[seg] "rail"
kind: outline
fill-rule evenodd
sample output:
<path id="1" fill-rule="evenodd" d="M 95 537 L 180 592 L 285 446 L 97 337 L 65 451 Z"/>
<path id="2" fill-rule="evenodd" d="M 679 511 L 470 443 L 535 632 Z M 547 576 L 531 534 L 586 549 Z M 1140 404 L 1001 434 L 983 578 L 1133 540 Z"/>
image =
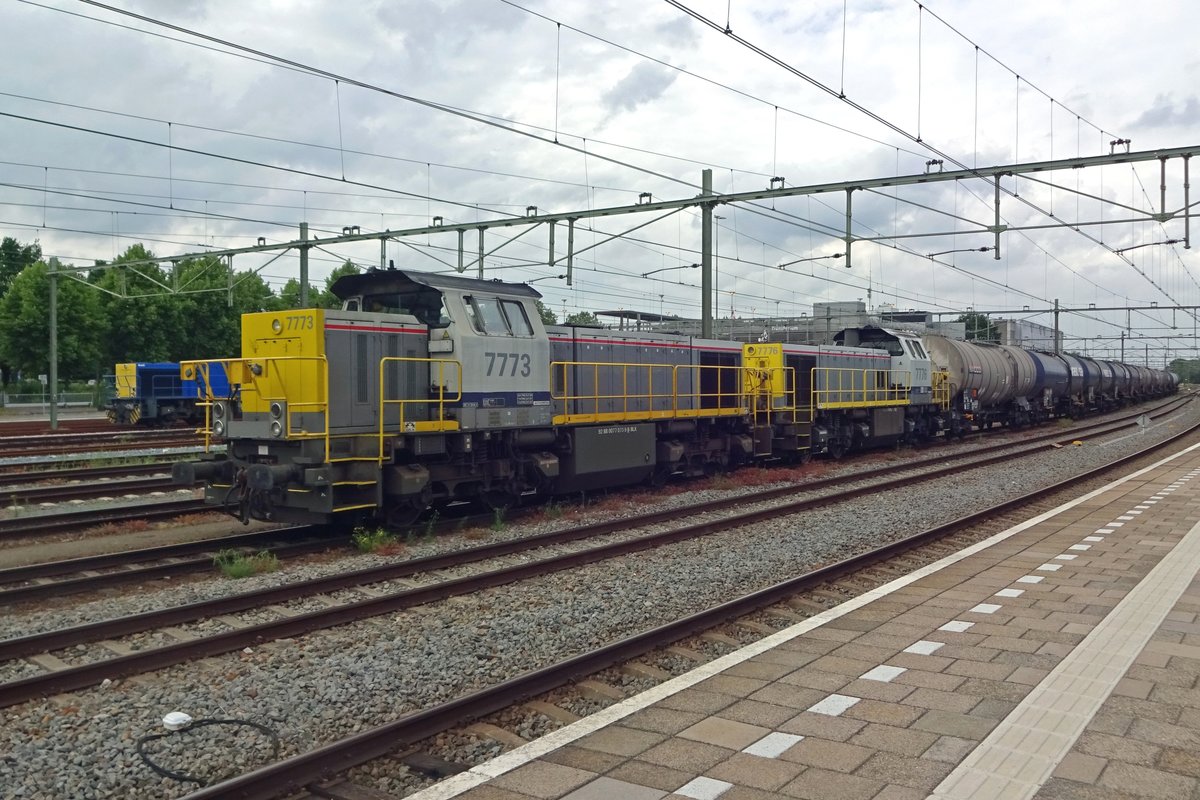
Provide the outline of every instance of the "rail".
<path id="1" fill-rule="evenodd" d="M 443 704 L 410 713 L 392 721 L 198 790 L 186 800 L 212 800 L 235 797 L 245 800 L 268 800 L 303 791 L 306 786 L 441 733 L 453 727 L 511 706 L 516 698 L 529 698 L 653 650 L 789 598 L 800 591 L 816 588 L 826 581 L 852 573 L 972 525 L 1025 506 L 1158 450 L 1196 431 L 1192 427 L 1156 445 L 1087 472 L 864 552 L 856 553 L 838 561 L 668 623 L 602 645 L 595 649 L 455 698 Z M 760 512 L 765 519 L 779 510 L 771 509 Z M 726 524 L 725 520 L 712 524 L 713 529 Z M 735 524 L 749 524 L 744 517 Z"/>

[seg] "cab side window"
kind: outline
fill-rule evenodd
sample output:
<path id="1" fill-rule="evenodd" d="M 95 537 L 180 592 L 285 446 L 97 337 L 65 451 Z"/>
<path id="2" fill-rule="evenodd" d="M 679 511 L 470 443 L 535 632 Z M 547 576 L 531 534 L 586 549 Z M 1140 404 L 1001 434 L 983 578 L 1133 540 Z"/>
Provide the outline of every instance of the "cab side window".
<path id="1" fill-rule="evenodd" d="M 495 298 L 482 298 L 476 297 L 475 304 L 482 321 L 484 333 L 492 335 L 508 335 L 509 330 L 502 311 L 499 300 Z"/>
<path id="2" fill-rule="evenodd" d="M 534 335 L 533 328 L 521 302 L 489 297 L 467 296 L 463 300 L 472 327 L 478 332 L 485 335 L 531 337 Z"/>
<path id="3" fill-rule="evenodd" d="M 533 336 L 533 330 L 522 304 L 518 302 L 504 299 L 501 304 L 513 335 L 527 337 Z"/>
<path id="4" fill-rule="evenodd" d="M 464 296 L 463 301 L 467 315 L 472 327 L 476 332 L 481 334 L 485 333 L 482 318 L 477 308 L 473 297 L 469 296 Z"/>

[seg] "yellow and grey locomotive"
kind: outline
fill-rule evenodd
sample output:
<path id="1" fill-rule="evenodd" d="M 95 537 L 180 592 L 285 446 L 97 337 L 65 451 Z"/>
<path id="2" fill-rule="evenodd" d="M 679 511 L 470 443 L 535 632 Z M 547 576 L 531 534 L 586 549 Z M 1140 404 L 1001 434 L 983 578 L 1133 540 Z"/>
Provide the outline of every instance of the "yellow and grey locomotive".
<path id="1" fill-rule="evenodd" d="M 427 508 L 467 500 L 504 508 L 522 500 L 707 473 L 753 461 L 805 459 L 812 455 L 963 432 L 990 423 L 1016 424 L 1174 391 L 1179 378 L 1164 372 L 1008 348 L 998 349 L 873 327 L 844 330 L 834 345 L 749 344 L 662 333 L 543 325 L 537 307 L 538 292 L 526 285 L 400 270 L 376 270 L 340 278 L 332 287 L 344 307 L 255 313 L 243 316 L 241 358 L 182 363 L 183 377 L 211 387 L 211 376 L 224 369 L 231 390 L 208 399 L 205 432 L 226 450 L 173 468 L 177 483 L 204 483 L 207 500 L 244 519 L 352 523 L 370 516 L 392 526 L 406 525 Z"/>

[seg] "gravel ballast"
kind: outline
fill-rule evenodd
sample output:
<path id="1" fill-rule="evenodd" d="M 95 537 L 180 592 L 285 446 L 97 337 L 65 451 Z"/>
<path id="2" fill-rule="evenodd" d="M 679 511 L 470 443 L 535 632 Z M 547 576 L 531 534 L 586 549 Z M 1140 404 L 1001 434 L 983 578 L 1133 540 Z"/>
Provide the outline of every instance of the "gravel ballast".
<path id="1" fill-rule="evenodd" d="M 156 776 L 136 755 L 134 744 L 143 735 L 161 732 L 161 716 L 177 709 L 198 718 L 239 718 L 268 725 L 279 734 L 282 755 L 290 755 L 394 719 L 399 716 L 792 577 L 812 567 L 912 533 L 1100 465 L 1173 434 L 1200 417 L 1191 407 L 1169 423 L 1152 426 L 1145 434 L 1119 434 L 1078 447 L 1050 448 L 1015 469 L 1009 464 L 963 472 L 963 476 L 788 517 L 453 600 L 170 669 L 4 710 L 5 726 L 0 738 L 0 785 L 6 798 L 180 797 L 196 787 Z M 66 611 L 7 615 L 0 624 L 0 636 L 10 637 L 363 566 L 380 557 L 364 556 L 331 564 L 311 564 L 238 582 L 216 580 L 123 597 L 92 601 Z M 263 764 L 263 747 L 248 744 L 243 733 L 218 734 L 189 737 L 173 767 L 213 779 Z M 411 544 L 409 557 L 481 543 L 457 535 L 441 542 Z M 562 522 L 546 520 L 533 526 L 513 525 L 487 536 L 511 537 L 561 527 Z M 677 493 L 660 503 L 688 504 L 730 493 L 708 490 Z M 182 735 L 162 740 L 164 749 L 182 743 Z M 640 495 L 638 511 L 651 501 Z M 948 453 L 974 444 L 945 447 Z M 471 744 L 472 760 L 481 749 Z"/>

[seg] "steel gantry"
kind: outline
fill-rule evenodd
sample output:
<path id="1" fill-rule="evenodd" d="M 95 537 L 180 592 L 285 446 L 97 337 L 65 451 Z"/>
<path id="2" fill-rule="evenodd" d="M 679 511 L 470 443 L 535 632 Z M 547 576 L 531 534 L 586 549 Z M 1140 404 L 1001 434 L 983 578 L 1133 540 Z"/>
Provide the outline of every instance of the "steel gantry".
<path id="1" fill-rule="evenodd" d="M 930 161 L 924 173 L 788 187 L 781 178 L 773 178 L 766 189 L 740 192 L 714 193 L 711 170 L 703 170 L 699 194 L 692 197 L 669 200 L 654 200 L 649 193 L 642 193 L 634 204 L 542 214 L 535 206 L 528 206 L 525 215 L 510 215 L 491 220 L 451 223 L 436 215 L 427 226 L 362 233 L 356 227 L 342 230 L 344 234 L 323 239 L 309 238 L 308 223 L 301 223 L 297 240 L 267 245 L 263 239 L 251 246 L 123 262 L 120 266 L 129 267 L 147 263 L 175 262 L 194 257 L 230 258 L 243 254 L 298 250 L 301 260 L 301 303 L 308 301 L 308 250 L 375 239 L 381 242 L 381 267 L 385 267 L 386 242 L 415 236 L 453 233 L 457 238 L 457 265 L 450 265 L 460 273 L 474 265 L 483 277 L 485 257 L 544 225 L 548 228 L 548 254 L 544 263 L 553 271 L 562 266 L 567 286 L 572 284 L 576 256 L 688 208 L 701 208 L 701 336 L 712 337 L 713 320 L 713 211 L 719 205 L 744 203 L 755 207 L 759 201 L 819 194 L 844 195 L 845 227 L 841 239 L 844 243 L 844 267 L 853 267 L 853 243 L 991 233 L 993 258 L 1001 259 L 1001 237 L 1004 232 L 1065 228 L 1081 232 L 1085 227 L 1148 221 L 1162 223 L 1182 217 L 1184 248 L 1190 247 L 1190 204 L 1189 158 L 1200 153 L 1199 146 L 1116 153 L 987 167 L 942 171 L 940 161 Z M 1001 223 L 1001 195 L 1019 196 L 1002 185 L 1002 178 L 1019 176 L 1036 181 L 1033 174 L 1158 160 L 1162 166 L 1160 210 L 1146 211 L 1082 193 L 1078 194 L 1128 209 L 1130 216 L 1120 219 L 1062 221 L 1054 216 L 1047 224 L 1012 226 Z M 989 224 L 977 223 L 975 229 L 938 231 L 880 236 L 856 236 L 853 232 L 853 192 L 965 180 L 987 180 L 994 193 L 994 218 Z M 575 231 L 578 220 L 649 213 L 657 216 L 581 249 L 575 248 Z M 1166 162 L 1178 158 L 1183 160 L 1183 205 L 1176 209 L 1166 209 Z M 489 251 L 485 251 L 484 234 L 491 229 L 526 228 Z M 58 275 L 94 270 L 96 266 L 70 267 L 60 265 L 50 276 L 52 320 Z M 51 330 L 50 381 L 57 381 L 56 331 Z M 566 255 L 559 256 L 556 237 L 559 224 L 567 225 Z M 478 232 L 478 245 L 474 256 L 468 261 L 465 238 L 470 231 Z M 1056 189 L 1075 194 L 1072 188 L 1054 183 Z M 56 414 L 51 406 L 51 425 L 56 427 Z"/>

